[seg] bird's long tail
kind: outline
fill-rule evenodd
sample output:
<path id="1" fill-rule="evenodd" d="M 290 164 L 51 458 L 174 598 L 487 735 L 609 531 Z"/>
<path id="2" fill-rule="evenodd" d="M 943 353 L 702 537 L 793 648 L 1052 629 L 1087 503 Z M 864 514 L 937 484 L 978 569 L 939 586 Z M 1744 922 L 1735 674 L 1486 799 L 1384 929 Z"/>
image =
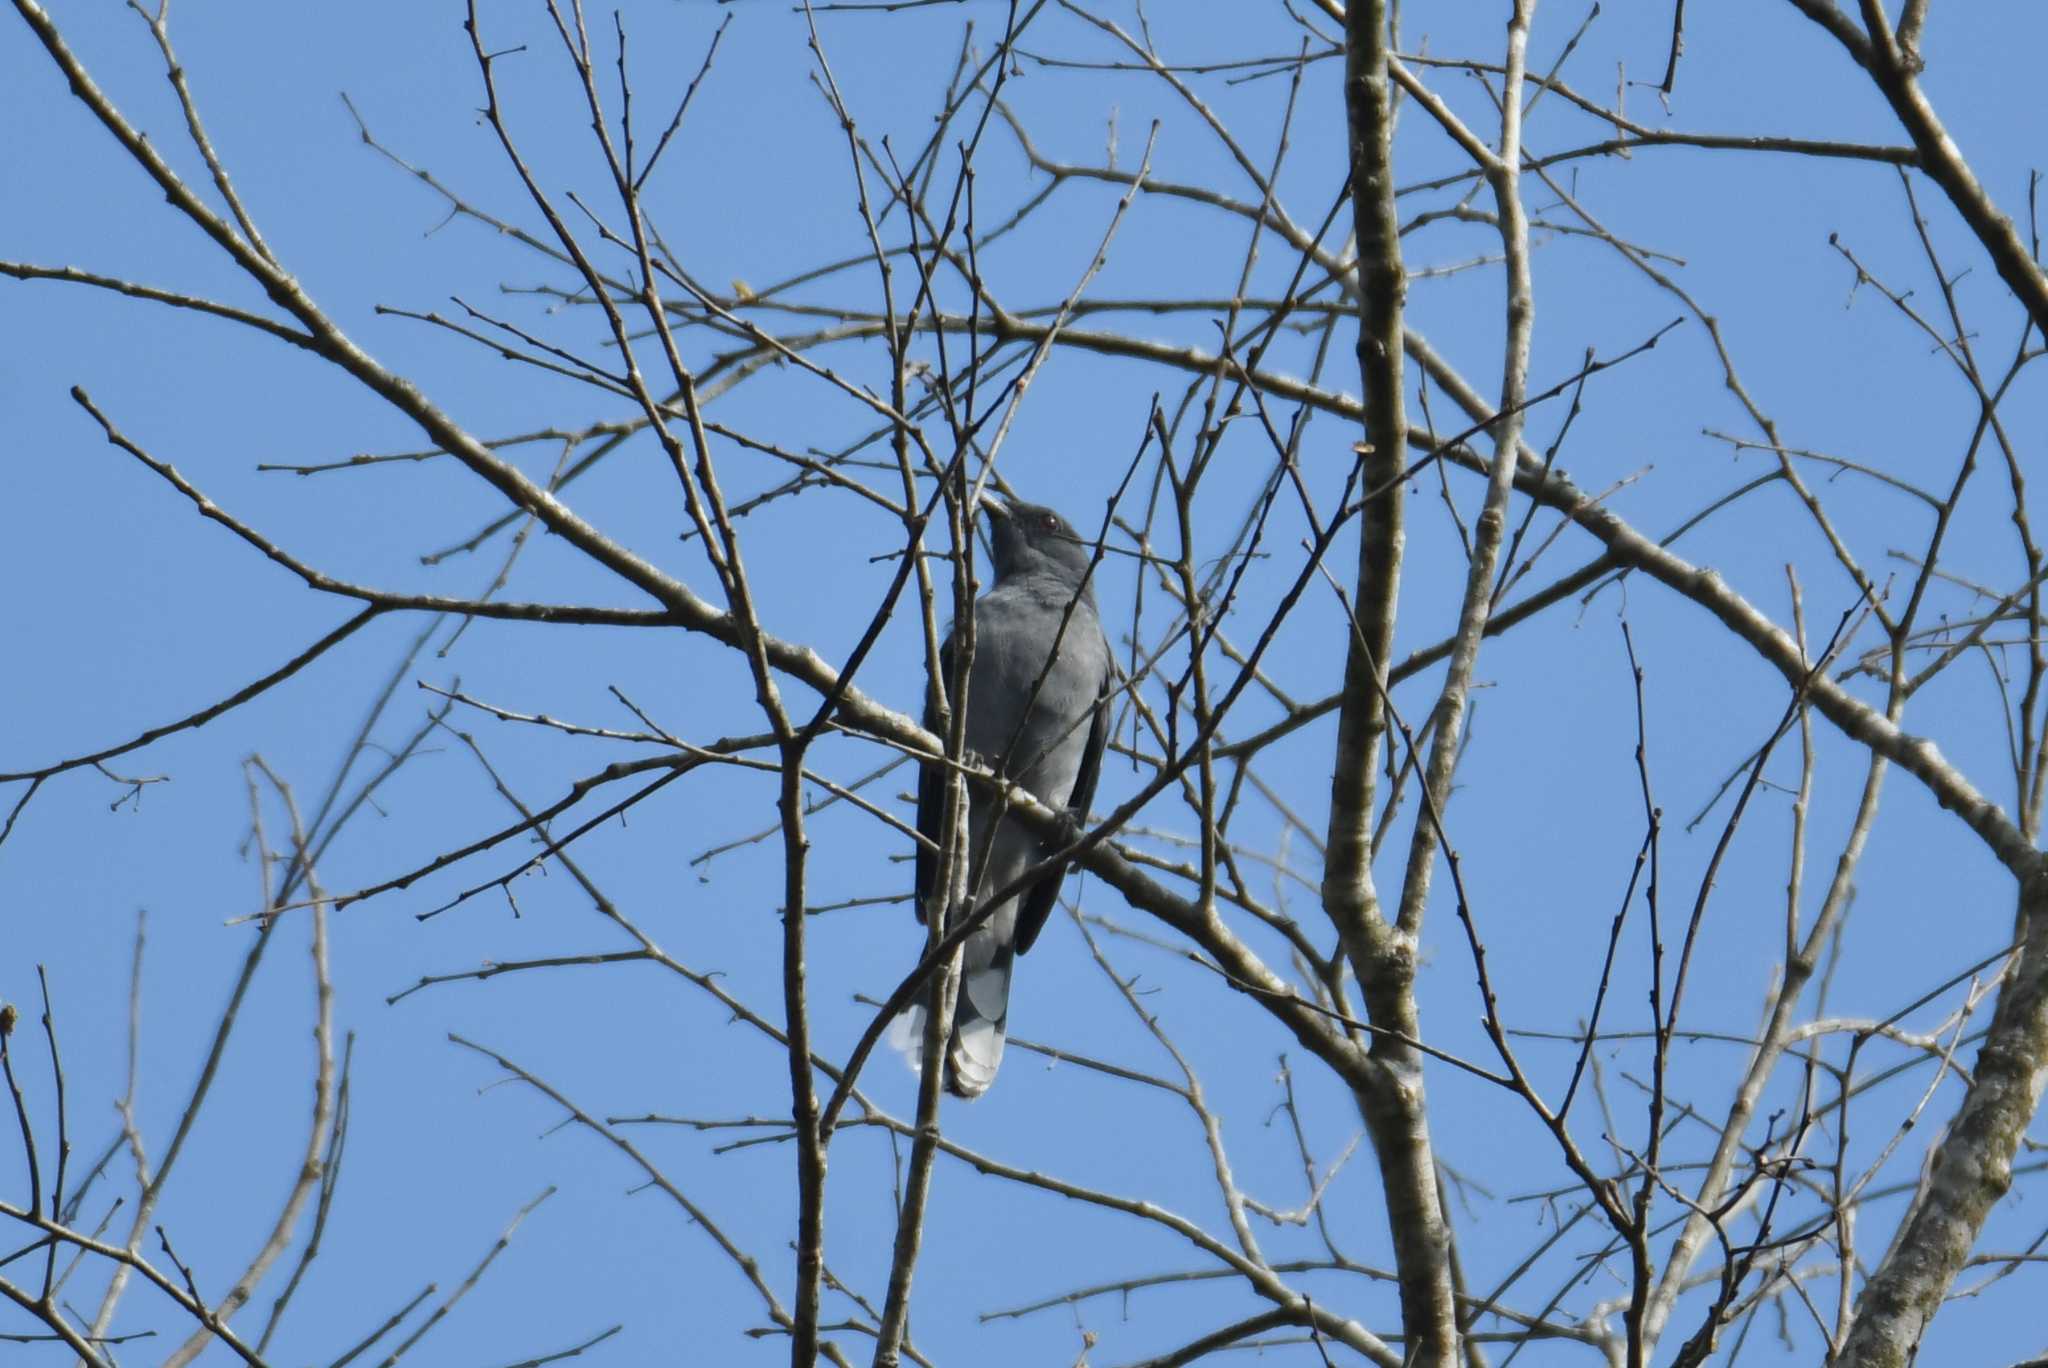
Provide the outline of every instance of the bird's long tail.
<path id="1" fill-rule="evenodd" d="M 977 1098 L 991 1086 L 1002 1058 L 1006 1039 L 1007 1010 L 1013 952 L 1009 945 L 1002 945 L 989 964 L 965 969 L 947 1052 L 945 1082 L 950 1091 L 964 1099 Z"/>
<path id="2" fill-rule="evenodd" d="M 966 969 L 956 1002 L 953 1029 L 946 1051 L 944 1082 L 949 1091 L 965 1099 L 976 1099 L 992 1085 L 1006 1042 L 1007 1006 L 1013 950 L 1003 946 L 989 965 Z M 906 1008 L 892 1024 L 888 1039 L 914 1072 L 921 1070 L 926 1008 L 920 1003 Z"/>

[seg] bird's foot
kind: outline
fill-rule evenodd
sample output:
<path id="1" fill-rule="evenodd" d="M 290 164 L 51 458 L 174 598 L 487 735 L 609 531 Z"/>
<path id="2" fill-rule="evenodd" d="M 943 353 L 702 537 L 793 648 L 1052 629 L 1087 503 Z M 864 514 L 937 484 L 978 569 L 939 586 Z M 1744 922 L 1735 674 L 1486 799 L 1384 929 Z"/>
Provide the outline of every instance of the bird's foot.
<path id="1" fill-rule="evenodd" d="M 1086 830 L 1086 814 L 1076 809 L 1066 808 L 1055 813 L 1055 839 L 1058 847 L 1072 846 L 1081 840 Z"/>

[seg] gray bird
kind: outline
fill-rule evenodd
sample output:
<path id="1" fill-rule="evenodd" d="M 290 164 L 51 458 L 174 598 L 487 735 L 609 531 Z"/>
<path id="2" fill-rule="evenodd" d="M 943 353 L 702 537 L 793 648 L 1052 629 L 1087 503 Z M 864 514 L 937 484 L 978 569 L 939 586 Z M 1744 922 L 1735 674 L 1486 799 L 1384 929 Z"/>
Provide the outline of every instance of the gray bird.
<path id="1" fill-rule="evenodd" d="M 1089 584 L 1092 546 L 1053 510 L 1038 505 L 983 500 L 992 533 L 994 583 L 974 606 L 975 643 L 967 696 L 966 747 L 976 757 L 1076 823 L 1086 823 L 1111 723 L 1112 659 Z M 945 1064 L 945 1086 L 961 1098 L 977 1098 L 991 1085 L 1003 1052 L 1013 958 L 1031 948 L 1055 904 L 1064 871 L 1056 867 L 1003 905 L 964 942 L 961 984 Z M 968 860 L 981 862 L 969 905 L 948 915 L 965 915 L 973 901 L 1004 886 L 1056 849 L 1010 816 L 990 828 L 998 799 L 970 791 Z M 945 770 L 926 765 L 920 778 L 918 827 L 935 844 L 943 839 Z M 921 921 L 937 875 L 937 854 L 919 845 L 916 872 L 916 908 Z M 941 667 L 951 685 L 951 637 L 941 650 Z"/>

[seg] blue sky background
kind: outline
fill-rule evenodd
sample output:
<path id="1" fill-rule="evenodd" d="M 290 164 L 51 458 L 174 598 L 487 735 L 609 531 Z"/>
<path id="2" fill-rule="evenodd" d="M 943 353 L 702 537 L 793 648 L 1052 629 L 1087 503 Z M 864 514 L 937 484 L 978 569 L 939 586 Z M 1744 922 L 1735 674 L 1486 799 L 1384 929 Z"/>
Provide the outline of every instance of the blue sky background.
<path id="1" fill-rule="evenodd" d="M 599 1114 L 770 1115 L 788 1103 L 784 1057 L 700 991 L 643 964 L 506 976 L 384 1001 L 421 977 L 483 962 L 625 948 L 559 870 L 428 921 L 415 919 L 524 857 L 512 846 L 333 920 L 338 1025 L 356 1035 L 352 1129 L 326 1248 L 280 1332 L 278 1362 L 328 1362 L 431 1280 L 445 1294 L 521 1206 L 551 1185 L 489 1275 L 413 1355 L 417 1362 L 494 1365 L 565 1347 L 613 1323 L 593 1362 L 775 1362 L 784 1345 L 742 1333 L 766 1322 L 733 1266 L 619 1155 L 454 1045 L 451 1031 L 503 1051 Z M 213 701 L 292 655 L 351 610 L 305 590 L 103 440 L 67 395 L 81 384 L 125 432 L 307 562 L 393 590 L 479 593 L 504 541 L 425 566 L 499 513 L 499 497 L 450 461 L 297 477 L 257 465 L 416 449 L 420 434 L 313 358 L 220 322 L 69 286 L 0 284 L 0 771 L 104 745 Z M 564 273 L 446 206 L 363 144 L 337 93 L 346 91 L 380 140 L 486 209 L 542 227 L 476 112 L 482 99 L 457 8 L 443 3 L 185 6 L 171 31 L 237 186 L 288 269 L 380 361 L 484 437 L 626 416 L 624 406 L 377 307 L 448 311 L 452 295 L 594 352 L 602 323 L 499 287 L 564 283 Z M 74 1155 L 98 1154 L 124 1079 L 125 1001 L 137 912 L 147 910 L 139 1116 L 157 1152 L 186 1097 L 259 903 L 241 758 L 259 752 L 310 805 L 421 623 L 384 619 L 284 687 L 112 767 L 172 779 L 109 812 L 123 790 L 88 771 L 47 784 L 0 852 L 0 999 L 35 1002 L 33 966 L 48 965 L 68 1071 Z M 1641 830 L 1624 609 L 1647 673 L 1651 773 L 1667 816 L 1667 918 L 1688 908 L 1726 810 L 1681 828 L 1777 723 L 1784 684 L 1700 612 L 1646 581 L 1565 605 L 1490 645 L 1451 828 L 1513 1025 L 1568 1031 L 1582 1015 Z M 1890 167 L 1734 153 L 1650 149 L 1561 168 L 1613 232 L 1683 260 L 1676 276 L 1720 320 L 1745 383 L 1787 442 L 1945 489 L 1975 416 L 1975 400 L 1827 242 L 1841 242 L 1922 307 L 1939 306 Z M 624 10 L 642 119 L 665 119 L 720 21 L 733 21 L 649 202 L 698 278 L 763 287 L 863 247 L 844 144 L 786 5 L 632 2 Z M 0 258 L 79 266 L 260 308 L 261 298 L 160 196 L 68 92 L 18 17 L 0 22 Z M 1204 1266 L 1174 1237 L 941 1161 L 912 1335 L 940 1363 L 1071 1363 L 1075 1311 L 980 1323 L 978 1315 L 1120 1276 Z M 776 843 L 691 860 L 774 821 L 764 777 L 697 776 L 583 845 L 583 863 L 629 916 L 692 968 L 779 1018 Z M 215 1294 L 255 1248 L 289 1182 L 308 1113 L 310 991 L 302 927 L 287 927 L 256 978 L 226 1069 L 160 1212 L 182 1256 Z M 629 727 L 607 684 L 694 741 L 761 729 L 736 656 L 681 633 L 476 624 L 408 669 L 380 743 L 415 730 L 431 701 L 415 679 L 526 711 Z M 1859 883 L 1828 1012 L 1882 1017 L 2006 942 L 2013 924 L 2009 879 L 1912 781 L 1894 774 Z M 949 1134 L 1021 1166 L 1160 1203 L 1227 1231 L 1197 1126 L 1165 1096 L 1013 1052 L 988 1098 L 947 1110 Z M 1661 536 L 1715 496 L 1764 471 L 1702 429 L 1754 437 L 1702 328 L 1596 379 L 1558 462 L 1588 491 L 1627 481 L 1613 505 Z M 1656 126 L 1899 143 L 1896 124 L 1838 48 L 1784 4 L 1695 5 L 1670 114 L 1632 88 L 1629 113 Z M 1247 1190 L 1287 1208 L 1303 1199 L 1292 1135 L 1272 1113 L 1291 1041 L 1177 955 L 1110 941 L 1108 951 L 1203 1073 Z M 1153 393 L 1185 379 L 1084 352 L 1055 352 L 1029 395 L 1000 468 L 1019 491 L 1093 526 L 1138 441 Z M 764 621 L 840 660 L 855 644 L 891 572 L 897 529 L 845 496 L 771 504 L 742 524 Z M 2041 159 L 2037 61 L 2048 18 L 2031 6 L 1938 7 L 1928 41 L 1930 94 L 1989 191 L 2024 222 L 2027 173 Z M 1543 1205 L 1505 1199 L 1561 1183 L 1547 1138 L 1508 1101 L 1441 1068 L 1429 1074 L 1471 1280 L 1489 1286 L 1547 1231 Z M 1154 174 L 1256 192 L 1164 85 L 1149 76 L 1049 68 L 1030 59 L 1007 88 L 1039 148 L 1062 161 L 1099 162 L 1114 117 L 1121 165 L 1134 165 L 1155 118 Z M 902 155 L 922 145 L 968 22 L 985 49 L 1002 6 L 818 16 L 848 105 Z M 1762 792 L 1722 873 L 1689 990 L 1687 1023 L 1752 1029 L 1782 934 L 1788 797 Z M 510 820 L 487 775 L 452 737 L 404 768 L 322 868 L 331 889 L 366 886 Z M 1613 355 L 1680 311 L 1581 238 L 1546 236 L 1538 253 L 1535 385 L 1570 375 L 1587 348 Z M 1784 565 L 1795 564 L 1818 637 L 1854 602 L 1854 593 L 1790 493 L 1755 493 L 1687 538 L 1681 549 L 1788 622 Z M 511 122 L 543 186 L 603 191 L 585 117 L 537 6 L 486 6 Z M 791 1162 L 784 1146 L 721 1155 L 725 1134 L 642 1130 L 633 1137 L 768 1270 L 788 1301 Z M 1239 220 L 1140 197 L 1089 294 L 1098 300 L 1229 293 L 1244 259 Z M 1021 964 L 1018 1034 L 1141 1068 L 1172 1071 L 1063 923 Z M 920 943 L 901 904 L 815 919 L 812 981 L 822 1053 L 842 1058 Z M 568 501 L 702 593 L 714 594 L 656 447 L 643 436 L 569 490 Z M 127 113 L 189 177 L 199 170 L 147 29 L 109 2 L 52 6 L 69 40 Z M 1065 184 L 1032 225 L 981 259 L 1013 309 L 1056 302 L 1087 266 L 1116 190 Z M 879 1302 L 891 1230 L 890 1144 L 869 1130 L 832 1148 L 827 1260 Z M 1251 1311 L 1249 1296 L 1217 1282 L 1085 1304 L 1096 1364 L 1128 1363 Z M 1999 699 L 1984 668 L 1959 666 L 1916 701 L 1907 721 L 2009 808 Z M 1499 269 L 1411 286 L 1409 321 L 1488 393 L 1498 385 Z M 790 374 L 744 385 L 713 416 L 797 448 L 842 445 L 873 425 L 854 405 Z M 1306 70 L 1281 187 L 1294 218 L 1318 223 L 1343 180 L 1337 62 Z M 1923 1362 L 2008 1362 L 2042 1350 L 2027 1270 L 1938 1321 Z M 1462 579 L 1455 535 L 1426 476 L 1413 497 L 1404 653 L 1446 634 Z M 908 848 L 884 828 L 836 807 L 814 826 L 818 902 L 902 891 Z M 1293 50 L 1279 6 L 1154 7 L 1161 52 L 1181 63 Z M 1668 6 L 1608 5 L 1564 69 L 1581 91 L 1662 74 Z M 460 720 L 530 803 L 626 753 L 470 715 Z M 1486 1059 L 1471 966 L 1441 883 L 1420 989 L 1432 1040 Z M 1926 510 L 1893 489 L 1817 476 L 1844 534 L 1874 574 L 1923 543 Z M 1921 190 L 1987 365 L 2003 367 L 2020 317 L 1937 193 Z M 1957 575 L 2009 587 L 2020 566 L 2002 474 L 1989 459 L 1950 539 Z M 1806 914 L 1811 917 L 1861 782 L 1861 756 L 1818 720 Z M 1344 643 L 1340 609 L 1319 594 L 1275 645 L 1273 676 L 1298 699 L 1334 688 Z M 536 538 L 509 595 L 639 606 L 567 549 Z M 1411 7 L 1404 48 L 1496 58 L 1505 7 Z M 1330 1188 L 1333 1227 L 1352 1258 L 1390 1263 L 1379 1190 L 1363 1155 Z M 1325 819 L 1331 723 L 1304 729 L 1261 769 L 1318 831 Z M 1206 493 L 1206 555 L 1221 554 L 1271 451 L 1234 432 Z M 1197 84 L 1262 163 L 1273 155 L 1286 83 Z M 1345 1097 L 1294 1051 L 1304 1122 L 1327 1163 L 1358 1129 Z M 994 222 L 1043 183 L 992 127 L 979 162 L 980 219 Z M 859 682 L 914 711 L 924 668 L 908 619 L 893 623 Z M 1284 513 L 1232 633 L 1242 642 L 1295 571 Z M 1685 1094 L 1704 1109 L 1723 1104 L 1742 1051 L 1680 1047 Z M 1111 43 L 1056 7 L 1022 43 L 1032 53 L 1114 60 Z M 1443 224 L 1409 239 L 1410 269 L 1497 250 L 1491 229 Z M 1403 114 L 1403 184 L 1458 168 L 1451 147 L 1413 108 Z M 1090 317 L 1088 326 L 1213 347 L 1214 315 Z M 186 1328 L 162 1303 L 131 1292 L 118 1328 L 157 1331 L 121 1357 L 155 1362 Z M 1303 463 L 1321 499 L 1334 500 L 1355 433 L 1327 416 Z M 1530 119 L 1529 146 L 1549 152 L 1603 136 L 1597 122 L 1546 98 Z M 1391 1326 L 1392 1292 L 1355 1278 L 1304 1281 L 1317 1300 Z M 1814 1361 L 1811 1325 L 1754 1326 L 1743 1361 Z M 1624 1136 L 1640 1138 L 1637 1053 L 1602 1052 Z M 1874 1156 L 1924 1069 L 1860 1112 L 1855 1153 Z M 1611 1023 L 1641 1026 L 1640 921 L 1626 937 Z M 1530 65 L 1547 70 L 1585 11 L 1546 6 Z M 1981 1249 L 2023 1247 L 2039 1231 L 2024 1199 L 2008 1203 Z M 736 498 L 785 477 L 735 447 L 719 453 Z M 906 1115 L 915 1081 L 892 1060 L 865 1076 L 877 1103 Z M 2045 404 L 2024 379 L 2004 411 L 2031 457 Z M 818 764 L 840 780 L 880 764 L 880 752 L 833 740 Z M 1471 79 L 1428 76 L 1476 127 L 1491 110 Z M 800 296 L 870 307 L 870 268 Z M 1525 585 L 1597 553 L 1568 530 Z M 1101 586 L 1106 617 L 1130 625 L 1128 563 Z M 1259 1229 L 1270 1257 L 1314 1256 L 1303 1231 Z M 831 360 L 883 385 L 880 350 L 840 348 Z M 1249 805 L 1239 838 L 1274 850 L 1281 824 Z M 1267 238 L 1256 279 L 1268 294 L 1294 259 Z M 1559 1089 L 1569 1054 L 1527 1046 L 1536 1073 Z M 1396 698 L 1418 720 L 1435 694 L 1426 674 Z M 1347 333 L 1325 383 L 1356 391 Z M 1311 344 L 1289 339 L 1273 369 L 1306 373 Z M 0 1144 L 0 1183 L 23 1191 L 19 1153 Z M 1138 921 L 1091 880 L 1088 911 Z M 1591 1351 L 1538 1345 L 1526 1361 L 1590 1361 Z M 558 451 L 534 445 L 516 458 L 537 479 Z M 1529 440 L 1555 435 L 1562 408 L 1534 412 Z M 1098 808 L 1137 787 L 1112 764 Z M 1873 1256 L 1898 1204 L 1864 1219 Z M 48 1117 L 48 1080 L 27 1067 L 30 1102 Z"/>

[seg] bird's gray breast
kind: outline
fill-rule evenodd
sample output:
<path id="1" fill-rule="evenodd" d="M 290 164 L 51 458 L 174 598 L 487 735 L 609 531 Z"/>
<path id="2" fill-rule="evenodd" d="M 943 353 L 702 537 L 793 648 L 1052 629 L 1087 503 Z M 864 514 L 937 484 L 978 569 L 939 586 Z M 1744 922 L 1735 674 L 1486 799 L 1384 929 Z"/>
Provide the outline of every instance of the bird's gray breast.
<path id="1" fill-rule="evenodd" d="M 1052 807 L 1064 807 L 1070 797 L 1088 741 L 1091 718 L 1107 663 L 1105 646 L 1093 604 L 1084 599 L 1066 613 L 1073 590 L 1048 577 L 1002 581 L 976 603 L 976 638 L 968 705 L 967 745 Z"/>

